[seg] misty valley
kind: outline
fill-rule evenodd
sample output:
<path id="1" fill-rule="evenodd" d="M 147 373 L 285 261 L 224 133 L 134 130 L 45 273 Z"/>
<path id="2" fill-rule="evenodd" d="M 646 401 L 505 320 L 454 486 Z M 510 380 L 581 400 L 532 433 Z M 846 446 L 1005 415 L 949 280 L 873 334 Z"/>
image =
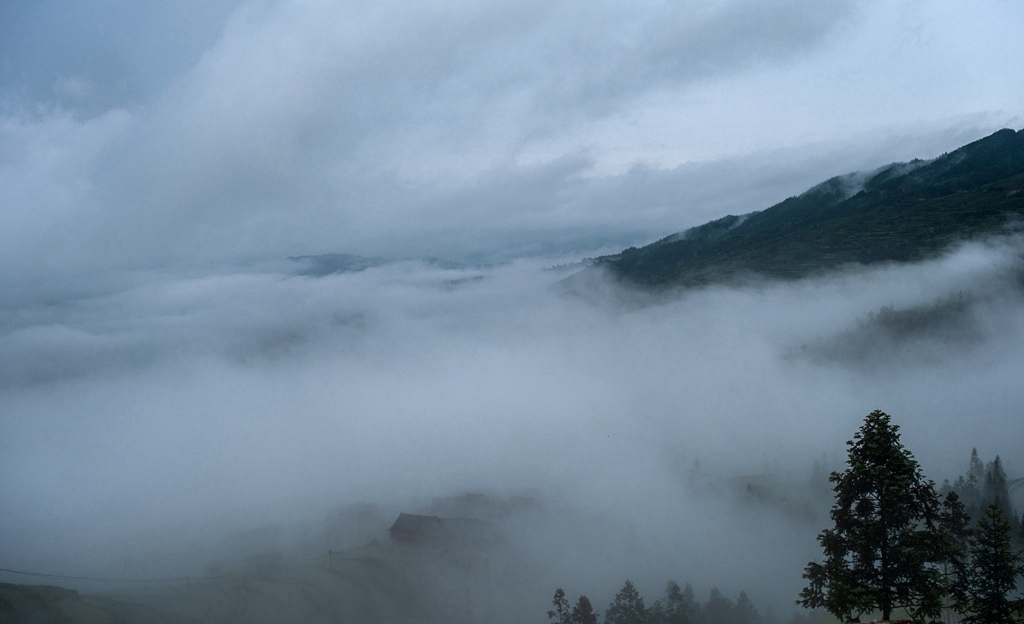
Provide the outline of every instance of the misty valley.
<path id="1" fill-rule="evenodd" d="M 2 292 L 0 351 L 0 622 L 466 622 L 556 622 L 562 624 L 805 624 L 882 618 L 959 622 L 988 608 L 970 598 L 986 560 L 984 534 L 1008 557 L 1024 546 L 1022 436 L 1024 325 L 1024 131 L 1003 130 L 930 161 L 915 161 L 833 179 L 762 211 L 721 218 L 643 246 L 607 255 L 547 254 L 488 261 L 334 253 L 188 268 L 97 272 L 77 281 L 25 284 Z M 1003 595 L 1016 610 L 1016 568 Z M 887 574 L 911 579 L 889 593 Z M 900 539 L 917 544 L 910 562 Z M 885 571 L 898 554 L 907 568 Z"/>
<path id="2" fill-rule="evenodd" d="M 333 509 L 320 524 L 281 523 L 228 532 L 219 539 L 202 545 L 194 541 L 186 552 L 148 553 L 145 564 L 136 552 L 125 552 L 108 570 L 164 571 L 170 558 L 181 572 L 205 558 L 210 562 L 198 574 L 167 578 L 76 577 L 4 570 L 45 584 L 0 584 L 3 621 L 64 622 L 418 622 L 543 621 L 541 580 L 588 578 L 597 591 L 609 594 L 609 572 L 626 560 L 648 588 L 651 576 L 640 559 L 628 557 L 622 549 L 651 547 L 630 534 L 635 529 L 534 492 L 505 497 L 476 491 L 419 503 L 415 514 L 400 512 L 381 504 L 357 503 Z M 778 552 L 776 558 L 750 560 L 747 565 L 771 572 L 753 577 L 741 568 L 725 568 L 724 579 L 743 577 L 763 603 L 757 605 L 742 588 L 732 597 L 712 585 L 702 600 L 691 585 L 669 580 L 650 601 L 628 579 L 603 610 L 585 595 L 570 600 L 559 586 L 546 615 L 555 624 L 625 623 L 668 624 L 804 624 L 831 620 L 827 610 L 794 611 L 786 590 L 800 569 L 779 565 L 789 557 Z M 828 524 L 829 508 L 834 501 L 828 469 L 842 469 L 835 454 L 824 454 L 802 475 L 770 464 L 757 473 L 723 478 L 709 474 L 698 461 L 676 473 L 677 495 L 742 520 L 730 529 L 756 530 L 758 523 L 781 523 L 800 533 Z M 1024 542 L 1024 524 L 1013 510 L 1021 505 L 1020 480 L 1007 478 L 1000 456 L 984 463 L 973 448 L 965 472 L 935 490 L 948 498 L 955 491 L 967 516 L 978 519 L 986 507 L 1005 509 L 1007 541 L 1017 548 Z M 574 568 L 580 562 L 604 567 L 596 575 Z M 702 586 L 701 569 L 676 565 L 675 570 L 688 570 Z M 942 604 L 947 615 L 953 611 L 948 600 Z"/>

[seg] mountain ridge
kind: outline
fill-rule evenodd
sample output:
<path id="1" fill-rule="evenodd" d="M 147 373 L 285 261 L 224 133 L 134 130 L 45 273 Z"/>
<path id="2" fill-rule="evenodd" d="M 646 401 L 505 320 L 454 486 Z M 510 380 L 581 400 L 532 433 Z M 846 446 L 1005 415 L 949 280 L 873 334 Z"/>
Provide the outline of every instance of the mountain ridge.
<path id="1" fill-rule="evenodd" d="M 570 285 L 587 278 L 582 276 L 601 270 L 622 283 L 654 289 L 703 286 L 753 275 L 790 280 L 852 264 L 869 265 L 884 262 L 913 262 L 935 257 L 958 242 L 1011 232 L 1017 220 L 1024 221 L 1024 130 L 1004 129 L 933 159 L 890 164 L 870 172 L 838 175 L 768 208 L 740 215 L 728 215 L 640 247 L 631 247 L 613 255 L 596 258 L 589 267 L 567 279 Z"/>

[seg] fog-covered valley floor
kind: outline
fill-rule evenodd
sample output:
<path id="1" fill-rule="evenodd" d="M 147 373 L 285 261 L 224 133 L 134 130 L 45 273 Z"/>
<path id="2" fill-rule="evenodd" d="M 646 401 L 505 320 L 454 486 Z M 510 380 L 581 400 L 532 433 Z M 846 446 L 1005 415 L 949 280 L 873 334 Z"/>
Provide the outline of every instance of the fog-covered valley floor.
<path id="1" fill-rule="evenodd" d="M 1000 454 L 1011 477 L 1019 477 L 1024 316 L 1019 246 L 1014 239 L 963 247 L 929 264 L 861 269 L 794 282 L 753 282 L 653 297 L 604 283 L 585 293 L 564 291 L 558 257 L 457 270 L 415 260 L 325 277 L 298 276 L 293 262 L 244 270 L 110 275 L 50 293 L 9 291 L 3 304 L 0 351 L 0 489 L 6 510 L 0 519 L 6 567 L 65 575 L 132 579 L 226 577 L 269 561 L 297 583 L 270 591 L 277 607 L 294 600 L 309 607 L 329 571 L 327 550 L 376 589 L 353 593 L 370 602 L 393 581 L 372 581 L 371 568 L 435 597 L 423 615 L 456 622 L 448 608 L 493 609 L 495 621 L 542 620 L 554 587 L 589 596 L 600 609 L 628 578 L 653 602 L 669 579 L 692 584 L 699 597 L 715 586 L 732 598 L 745 589 L 758 607 L 788 620 L 806 562 L 819 554 L 814 535 L 827 523 L 827 471 L 841 466 L 848 440 L 869 410 L 890 412 L 928 476 L 939 481 L 962 473 L 972 446 L 987 458 Z M 389 545 L 386 529 L 403 512 L 484 517 L 501 535 L 474 559 L 411 564 Z M 235 595 L 229 581 L 195 580 L 190 595 Z M 136 588 L 164 607 L 179 585 Z M 97 582 L 67 582 L 87 593 L 129 591 Z M 482 508 L 458 508 L 458 500 L 491 501 Z M 412 572 L 419 565 L 445 565 L 444 572 Z M 323 599 L 343 610 L 344 592 Z M 500 501 L 528 501 L 512 512 Z M 1 582 L 29 582 L 2 572 Z"/>

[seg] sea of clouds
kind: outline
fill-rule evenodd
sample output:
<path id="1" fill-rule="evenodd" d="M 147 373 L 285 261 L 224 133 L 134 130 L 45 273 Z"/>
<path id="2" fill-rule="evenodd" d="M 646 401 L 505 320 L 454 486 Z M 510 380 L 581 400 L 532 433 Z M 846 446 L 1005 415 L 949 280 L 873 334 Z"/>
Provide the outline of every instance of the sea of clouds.
<path id="1" fill-rule="evenodd" d="M 550 512 L 512 548 L 515 559 L 549 583 L 610 592 L 627 576 L 657 591 L 666 578 L 772 596 L 798 590 L 800 567 L 817 552 L 813 540 L 824 518 L 793 517 L 778 508 L 741 506 L 723 492 L 732 477 L 768 474 L 806 488 L 815 459 L 839 468 L 845 446 L 865 414 L 878 407 L 891 414 L 930 478 L 959 475 L 972 446 L 988 458 L 1000 453 L 1012 477 L 1020 467 L 1020 368 L 1024 328 L 1018 247 L 1007 241 L 965 246 L 944 258 L 918 265 L 858 269 L 800 281 L 736 284 L 655 298 L 610 284 L 598 292 L 566 292 L 551 258 L 480 267 L 445 268 L 422 261 L 396 262 L 358 272 L 317 277 L 301 276 L 293 262 L 257 270 L 188 275 L 153 273 L 120 276 L 70 298 L 4 307 L 0 355 L 0 487 L 6 511 L 0 521 L 8 566 L 69 572 L 197 573 L 211 562 L 204 547 L 235 531 L 273 524 L 318 526 L 333 508 L 369 502 L 397 511 L 422 509 L 434 498 L 473 492 L 534 497 Z M 890 326 L 879 325 L 879 311 L 888 307 L 918 320 Z"/>

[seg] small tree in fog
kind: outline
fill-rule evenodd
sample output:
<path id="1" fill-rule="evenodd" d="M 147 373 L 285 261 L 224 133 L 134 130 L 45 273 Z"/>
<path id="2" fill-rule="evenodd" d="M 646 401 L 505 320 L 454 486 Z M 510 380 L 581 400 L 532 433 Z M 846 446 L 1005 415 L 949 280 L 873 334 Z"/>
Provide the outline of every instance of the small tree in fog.
<path id="1" fill-rule="evenodd" d="M 632 583 L 627 580 L 624 586 L 616 595 L 613 601 L 605 613 L 605 624 L 651 624 L 651 614 L 645 606 L 643 599 Z"/>
<path id="2" fill-rule="evenodd" d="M 1003 467 L 1001 458 L 997 455 L 994 460 L 986 464 L 982 462 L 976 449 L 972 449 L 968 470 L 966 474 L 959 477 L 952 483 L 944 483 L 942 492 L 955 491 L 970 517 L 975 521 L 984 515 L 985 508 L 994 503 L 1000 507 L 1006 520 L 1010 522 L 1015 540 L 1019 540 L 1023 524 L 1013 512 L 1010 501 L 1007 476 Z M 1024 546 L 1024 541 L 1018 542 Z"/>
<path id="3" fill-rule="evenodd" d="M 940 533 L 943 551 L 940 564 L 947 588 L 947 594 L 954 593 L 954 588 L 962 584 L 967 575 L 969 562 L 970 518 L 956 491 L 949 490 L 944 497 L 940 514 Z M 944 599 L 944 608 L 950 607 L 951 596 L 947 595 Z"/>
<path id="4" fill-rule="evenodd" d="M 675 581 L 669 581 L 666 586 L 665 597 L 655 602 L 651 609 L 652 620 L 656 624 L 690 624 L 694 621 L 695 609 L 692 588 L 688 585 L 683 591 Z"/>
<path id="5" fill-rule="evenodd" d="M 710 591 L 708 599 L 701 610 L 701 624 L 733 624 L 734 612 L 734 605 L 731 599 L 722 594 L 718 587 L 713 587 Z"/>
<path id="6" fill-rule="evenodd" d="M 1024 610 L 1024 601 L 1021 597 L 1009 598 L 1009 594 L 1016 590 L 1017 578 L 1024 573 L 1024 563 L 1019 552 L 1013 549 L 1011 537 L 1011 527 L 997 504 L 991 504 L 985 511 L 972 532 L 970 540 L 971 563 L 963 577 L 952 587 L 957 610 L 966 615 L 964 621 L 974 624 L 1007 624 L 1021 621 Z"/>
<path id="7" fill-rule="evenodd" d="M 1009 505 L 1007 481 L 1007 476 L 1003 468 L 1000 456 L 996 455 L 994 461 L 990 462 L 986 469 L 984 478 L 982 482 L 982 490 L 983 500 L 988 504 L 994 503 L 1000 506 L 1005 512 Z"/>
<path id="8" fill-rule="evenodd" d="M 901 445 L 897 425 L 891 424 L 889 415 L 877 410 L 866 416 L 863 426 L 848 444 L 847 468 L 843 473 L 833 472 L 830 477 L 836 499 L 830 515 L 836 526 L 818 534 L 826 558 L 823 563 L 808 563 L 804 575 L 809 585 L 801 591 L 798 603 L 807 608 L 823 608 L 846 623 L 876 609 L 882 611 L 882 620 L 889 620 L 894 609 L 903 607 L 918 621 L 939 616 L 945 591 L 944 577 L 937 565 L 944 557 L 943 535 L 939 528 L 940 504 L 932 482 L 925 479 L 913 455 Z"/>
<path id="9" fill-rule="evenodd" d="M 597 614 L 593 609 L 590 600 L 584 595 L 579 598 L 576 604 L 571 610 L 564 590 L 557 588 L 552 601 L 554 608 L 547 613 L 549 620 L 557 624 L 597 624 Z"/>
<path id="10" fill-rule="evenodd" d="M 554 609 L 547 612 L 548 618 L 556 624 L 572 624 L 570 606 L 563 589 L 557 588 L 554 594 L 552 602 Z"/>
<path id="11" fill-rule="evenodd" d="M 760 620 L 760 615 L 754 607 L 752 602 L 747 595 L 745 591 L 741 591 L 734 609 L 733 624 L 757 624 Z"/>
<path id="12" fill-rule="evenodd" d="M 573 608 L 571 619 L 572 624 L 597 624 L 597 614 L 593 609 L 590 600 L 584 595 L 578 599 L 577 603 Z"/>

